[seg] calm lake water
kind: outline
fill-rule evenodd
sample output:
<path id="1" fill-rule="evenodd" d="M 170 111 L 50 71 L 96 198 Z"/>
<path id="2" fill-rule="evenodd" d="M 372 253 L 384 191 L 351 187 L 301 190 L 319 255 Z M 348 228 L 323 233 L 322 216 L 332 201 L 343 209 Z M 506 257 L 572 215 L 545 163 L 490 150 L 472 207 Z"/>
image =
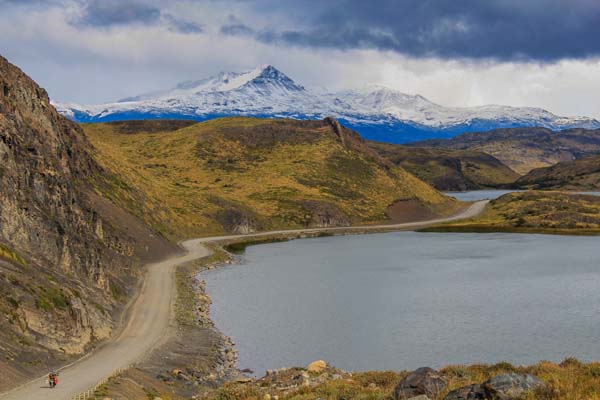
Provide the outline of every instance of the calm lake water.
<path id="1" fill-rule="evenodd" d="M 519 192 L 522 190 L 475 190 L 477 191 L 453 192 L 445 192 L 446 195 L 451 196 L 459 200 L 464 201 L 469 201 L 490 200 L 498 198 L 507 193 Z M 596 191 L 591 191 L 587 192 L 572 192 L 575 193 L 591 195 L 600 196 L 600 192 Z"/>
<path id="2" fill-rule="evenodd" d="M 495 199 L 505 194 L 514 192 L 518 192 L 518 190 L 476 190 L 478 191 L 455 192 L 447 192 L 443 194 L 454 197 L 459 200 L 464 201 L 475 201 L 491 199 Z"/>
<path id="3" fill-rule="evenodd" d="M 235 340 L 240 368 L 251 368 L 260 376 L 267 369 L 304 365 L 316 359 L 325 359 L 334 365 L 348 370 L 392 369 L 397 370 L 460 363 L 493 362 L 533 363 L 543 359 L 557 361 L 572 356 L 585 360 L 600 360 L 600 238 L 507 234 L 448 234 L 400 232 L 396 233 L 307 239 L 249 247 L 242 263 L 202 274 L 213 302 L 211 314 L 218 328 Z"/>

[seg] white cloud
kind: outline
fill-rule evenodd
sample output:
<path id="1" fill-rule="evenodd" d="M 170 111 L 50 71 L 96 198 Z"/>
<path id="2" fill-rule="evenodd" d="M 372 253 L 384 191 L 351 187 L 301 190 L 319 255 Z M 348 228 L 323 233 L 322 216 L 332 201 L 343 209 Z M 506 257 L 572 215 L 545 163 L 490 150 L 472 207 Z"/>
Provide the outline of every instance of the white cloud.
<path id="1" fill-rule="evenodd" d="M 216 1 L 193 6 L 183 1 L 171 5 L 167 12 L 206 27 L 203 33 L 187 34 L 170 30 L 167 24 L 120 26 L 105 28 L 77 26 L 69 22 L 78 11 L 77 6 L 49 8 L 20 12 L 18 8 L 8 10 L 0 15 L 0 52 L 23 69 L 48 90 L 51 96 L 57 100 L 90 103 L 104 102 L 140 93 L 169 87 L 180 81 L 202 78 L 222 70 L 242 70 L 270 62 L 301 84 L 309 86 L 323 86 L 333 89 L 359 87 L 369 83 L 379 83 L 410 93 L 418 93 L 438 103 L 451 106 L 471 106 L 491 103 L 542 107 L 558 114 L 600 117 L 599 99 L 600 87 L 600 61 L 562 61 L 555 64 L 513 63 L 472 63 L 434 59 L 413 59 L 391 52 L 371 50 L 335 50 L 280 47 L 257 42 L 250 38 L 219 35 L 219 27 L 232 15 L 238 14 L 243 5 L 228 3 L 221 9 Z M 260 25 L 265 17 L 251 15 L 250 11 L 243 10 Z"/>

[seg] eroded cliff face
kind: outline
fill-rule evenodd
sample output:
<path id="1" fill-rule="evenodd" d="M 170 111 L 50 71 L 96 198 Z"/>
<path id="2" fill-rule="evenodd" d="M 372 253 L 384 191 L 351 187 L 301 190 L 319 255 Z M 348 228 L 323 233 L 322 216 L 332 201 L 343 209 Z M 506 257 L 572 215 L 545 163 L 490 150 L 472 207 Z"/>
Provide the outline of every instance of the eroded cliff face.
<path id="1" fill-rule="evenodd" d="M 0 389 L 14 385 L 18 380 L 84 352 L 92 343 L 110 336 L 120 306 L 131 292 L 139 275 L 139 261 L 174 251 L 174 247 L 140 221 L 102 197 L 100 188 L 109 177 L 96 163 L 91 155 L 93 150 L 78 126 L 57 113 L 49 102 L 47 93 L 15 66 L 0 56 L 0 345 L 5 381 L 0 381 Z"/>

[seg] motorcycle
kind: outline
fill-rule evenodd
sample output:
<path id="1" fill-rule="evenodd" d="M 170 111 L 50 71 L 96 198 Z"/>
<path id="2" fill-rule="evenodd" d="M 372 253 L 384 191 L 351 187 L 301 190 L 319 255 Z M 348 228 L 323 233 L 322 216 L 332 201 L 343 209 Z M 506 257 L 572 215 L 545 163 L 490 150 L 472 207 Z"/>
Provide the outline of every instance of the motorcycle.
<path id="1" fill-rule="evenodd" d="M 58 374 L 50 374 L 48 380 L 49 380 L 49 384 L 50 388 L 55 388 L 58 383 Z"/>

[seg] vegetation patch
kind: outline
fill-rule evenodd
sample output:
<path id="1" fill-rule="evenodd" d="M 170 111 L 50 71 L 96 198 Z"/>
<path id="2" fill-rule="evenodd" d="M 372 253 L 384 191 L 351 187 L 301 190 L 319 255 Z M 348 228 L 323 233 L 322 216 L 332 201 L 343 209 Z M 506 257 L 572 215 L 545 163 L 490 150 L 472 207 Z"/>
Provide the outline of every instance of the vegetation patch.
<path id="1" fill-rule="evenodd" d="M 37 308 L 46 311 L 50 311 L 54 309 L 66 310 L 71 304 L 69 298 L 62 289 L 59 289 L 51 287 L 44 287 L 40 286 L 36 292 L 35 304 Z"/>
<path id="2" fill-rule="evenodd" d="M 444 224 L 424 229 L 423 231 L 452 232 L 513 232 L 582 235 L 600 235 L 600 196 L 587 195 L 565 192 L 530 191 L 526 192 L 510 193 L 490 202 L 483 214 L 471 219 Z"/>
<path id="3" fill-rule="evenodd" d="M 14 251 L 5 245 L 4 245 L 0 243 L 0 257 L 20 265 L 22 266 L 26 266 L 27 264 L 26 260 L 24 259 Z"/>

